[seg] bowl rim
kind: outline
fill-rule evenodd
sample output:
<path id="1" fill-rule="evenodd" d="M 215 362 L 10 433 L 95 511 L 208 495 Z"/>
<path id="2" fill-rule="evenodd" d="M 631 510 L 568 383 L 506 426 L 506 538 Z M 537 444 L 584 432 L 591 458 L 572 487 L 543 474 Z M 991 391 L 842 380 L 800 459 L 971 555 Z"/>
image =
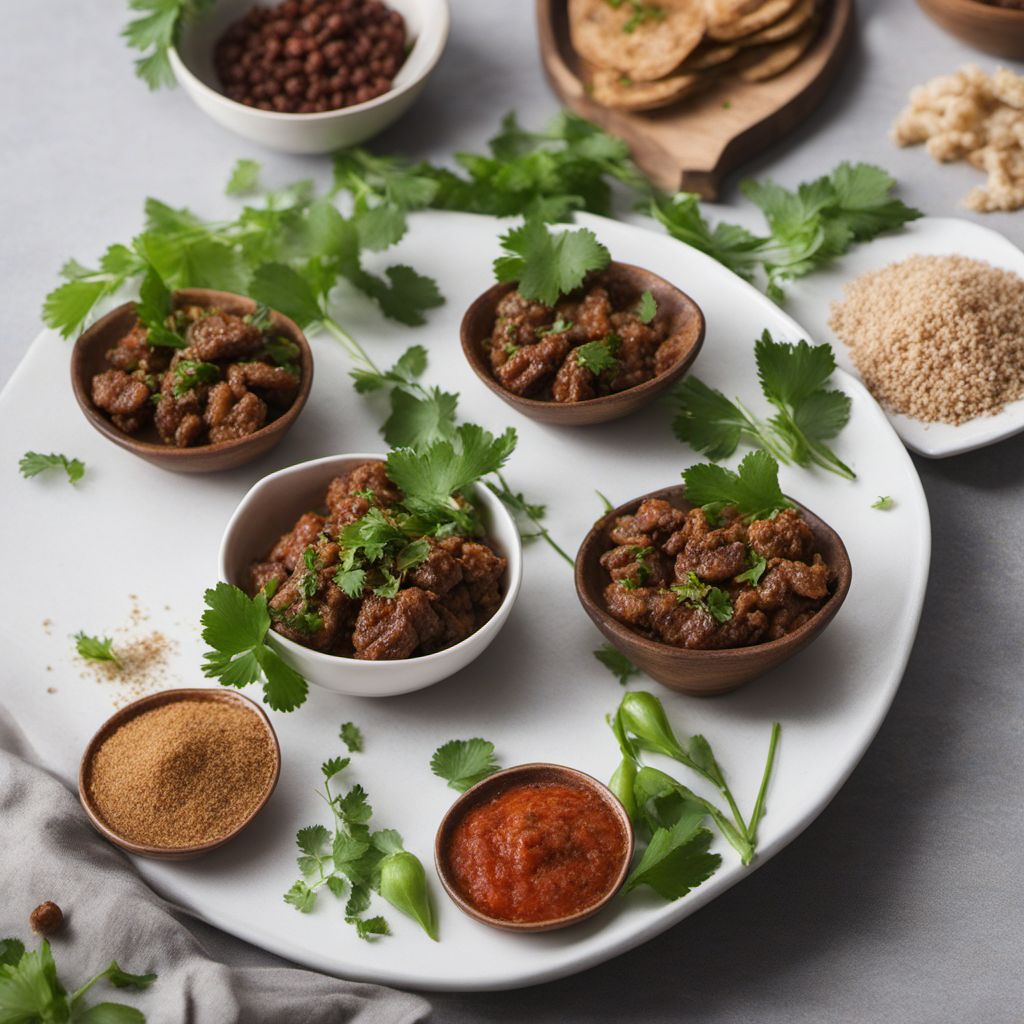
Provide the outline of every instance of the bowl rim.
<path id="1" fill-rule="evenodd" d="M 102 723 L 85 746 L 79 762 L 78 783 L 79 801 L 92 825 L 102 836 L 115 845 L 133 854 L 160 859 L 186 859 L 211 851 L 229 842 L 248 826 L 267 804 L 279 781 L 282 759 L 279 741 L 269 717 L 261 706 L 245 695 L 233 690 L 210 687 L 186 687 L 163 690 L 143 696 L 117 710 Z M 245 819 L 229 832 L 212 840 L 190 846 L 176 847 L 158 846 L 140 843 L 127 839 L 105 822 L 88 791 L 89 768 L 101 744 L 127 722 L 150 710 L 187 699 L 205 702 L 233 702 L 256 715 L 269 739 L 274 763 L 272 777 L 266 791 Z"/>
<path id="2" fill-rule="evenodd" d="M 623 886 L 629 873 L 635 848 L 635 832 L 628 812 L 608 786 L 581 770 L 551 762 L 528 762 L 501 770 L 485 778 L 458 796 L 445 812 L 435 834 L 434 845 L 435 870 L 444 890 L 455 905 L 469 916 L 494 928 L 521 933 L 548 931 L 572 925 L 595 915 L 611 902 Z M 518 922 L 494 917 L 480 910 L 459 892 L 449 874 L 446 857 L 453 831 L 463 816 L 476 806 L 488 799 L 492 791 L 503 792 L 519 784 L 528 785 L 531 779 L 538 778 L 547 781 L 562 780 L 596 794 L 615 815 L 622 829 L 624 838 L 622 862 L 611 885 L 598 901 L 573 913 L 540 921 Z"/>
<path id="3" fill-rule="evenodd" d="M 618 392 L 576 402 L 566 403 L 517 395 L 502 386 L 484 364 L 480 350 L 481 340 L 469 338 L 467 321 L 475 307 L 493 296 L 495 301 L 518 286 L 515 281 L 495 282 L 473 300 L 465 310 L 460 326 L 460 341 L 465 358 L 478 377 L 499 397 L 526 412 L 560 410 L 597 409 L 621 403 L 627 396 L 631 399 L 649 397 L 670 383 L 673 375 L 686 370 L 695 361 L 703 346 L 706 336 L 706 318 L 700 305 L 687 293 L 662 276 L 635 264 L 612 260 L 605 269 L 625 270 L 640 273 L 661 283 L 681 297 L 697 316 L 700 327 L 696 339 L 687 351 L 667 369 L 654 377 Z"/>
<path id="4" fill-rule="evenodd" d="M 396 666 L 433 664 L 462 651 L 473 642 L 490 623 L 507 616 L 518 594 L 522 579 L 522 545 L 520 533 L 514 519 L 502 502 L 483 485 L 478 483 L 473 486 L 488 504 L 488 510 L 503 515 L 515 542 L 506 554 L 508 582 L 500 604 L 491 617 L 467 637 L 453 645 L 432 653 L 409 658 L 375 661 L 330 654 L 307 647 L 273 631 L 267 634 L 290 655 L 299 658 L 310 658 L 316 663 L 327 666 L 359 666 L 361 671 L 394 671 Z M 386 454 L 357 452 L 326 456 L 294 464 L 275 471 L 257 480 L 239 501 L 224 530 L 218 555 L 220 578 L 229 583 L 225 556 L 229 541 L 242 519 L 253 513 L 260 491 L 271 482 L 312 468 L 344 462 L 386 461 Z"/>
<path id="5" fill-rule="evenodd" d="M 230 109 L 243 112 L 271 121 L 298 121 L 308 123 L 342 118 L 347 115 L 367 112 L 397 99 L 424 82 L 435 68 L 444 52 L 450 32 L 451 18 L 448 0 L 418 0 L 430 8 L 427 12 L 431 21 L 436 21 L 436 37 L 431 40 L 432 46 L 419 72 L 399 87 L 390 89 L 382 95 L 361 103 L 326 111 L 299 113 L 263 110 L 234 100 L 205 83 L 189 66 L 179 51 L 179 44 L 176 40 L 168 51 L 168 57 L 174 74 L 179 81 L 187 80 L 189 86 L 213 102 L 218 102 Z M 406 56 L 407 62 L 423 37 L 422 31 L 415 39 Z"/>
<path id="6" fill-rule="evenodd" d="M 840 561 L 836 588 L 822 606 L 801 626 L 777 639 L 747 646 L 715 649 L 690 649 L 651 639 L 616 620 L 591 593 L 586 583 L 585 565 L 610 520 L 634 511 L 645 500 L 679 493 L 685 501 L 685 484 L 677 484 L 650 492 L 610 510 L 594 523 L 579 547 L 574 567 L 574 580 L 578 599 L 592 620 L 600 619 L 603 628 L 607 628 L 624 646 L 635 645 L 652 653 L 669 654 L 680 660 L 711 662 L 744 658 L 751 659 L 783 649 L 796 643 L 822 624 L 821 615 L 834 608 L 837 612 L 847 596 L 852 580 L 852 564 L 842 536 L 825 520 L 803 504 L 788 496 L 784 495 L 801 512 L 809 515 L 831 534 L 838 546 Z"/>
<path id="7" fill-rule="evenodd" d="M 986 3 L 981 0 L 918 0 L 919 5 L 929 13 L 940 10 L 948 10 L 952 8 L 965 14 L 976 15 L 981 18 L 989 17 L 994 21 L 1018 22 L 1017 27 L 1024 27 L 1024 8 L 1002 7 Z"/>
<path id="8" fill-rule="evenodd" d="M 72 386 L 78 405 L 94 428 L 109 440 L 141 456 L 158 456 L 169 461 L 186 461 L 242 449 L 273 434 L 289 430 L 303 409 L 311 391 L 314 369 L 312 349 L 304 333 L 295 322 L 276 310 L 270 310 L 271 316 L 284 327 L 299 347 L 302 373 L 298 391 L 290 406 L 276 418 L 252 433 L 239 438 L 181 448 L 171 445 L 141 440 L 121 430 L 94 405 L 89 388 L 82 377 L 81 363 L 86 349 L 94 337 L 113 321 L 138 305 L 136 300 L 128 300 L 114 308 L 83 330 L 73 344 L 70 362 Z M 212 306 L 224 298 L 249 304 L 255 310 L 256 301 L 241 294 L 206 288 L 184 288 L 172 290 L 172 303 L 182 298 L 195 304 Z"/>

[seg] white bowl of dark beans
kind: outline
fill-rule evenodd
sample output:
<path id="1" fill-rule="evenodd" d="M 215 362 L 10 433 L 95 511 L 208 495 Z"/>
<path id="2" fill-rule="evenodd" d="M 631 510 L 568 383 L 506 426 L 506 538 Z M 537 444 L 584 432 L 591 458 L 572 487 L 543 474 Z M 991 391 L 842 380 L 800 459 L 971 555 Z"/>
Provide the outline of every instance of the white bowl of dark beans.
<path id="1" fill-rule="evenodd" d="M 201 14 L 186 19 L 169 59 L 176 79 L 200 109 L 229 130 L 266 147 L 292 153 L 321 153 L 359 144 L 387 128 L 407 110 L 420 93 L 443 52 L 449 32 L 450 18 L 447 0 L 220 0 Z"/>

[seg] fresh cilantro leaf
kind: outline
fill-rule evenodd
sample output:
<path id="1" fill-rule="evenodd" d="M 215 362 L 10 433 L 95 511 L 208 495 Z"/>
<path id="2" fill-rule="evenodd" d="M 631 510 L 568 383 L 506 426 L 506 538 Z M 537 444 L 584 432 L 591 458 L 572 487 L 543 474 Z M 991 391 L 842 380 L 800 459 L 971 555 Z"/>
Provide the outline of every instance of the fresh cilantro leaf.
<path id="1" fill-rule="evenodd" d="M 228 195 L 238 196 L 253 192 L 258 188 L 261 166 L 259 162 L 251 159 L 240 158 L 235 163 L 225 190 Z"/>
<path id="2" fill-rule="evenodd" d="M 367 794 L 361 786 L 356 785 L 343 797 L 338 800 L 336 805 L 339 814 L 350 824 L 366 824 L 372 816 L 372 809 L 369 804 Z"/>
<path id="3" fill-rule="evenodd" d="M 551 233 L 540 219 L 527 219 L 523 226 L 509 230 L 500 240 L 505 254 L 494 261 L 495 277 L 500 281 L 516 281 L 519 291 L 525 298 L 539 301 L 549 306 L 554 305 L 561 295 L 570 293 L 582 284 L 588 272 L 605 268 L 611 260 L 609 252 L 588 229 Z"/>
<path id="4" fill-rule="evenodd" d="M 90 637 L 81 631 L 75 634 L 76 650 L 80 656 L 89 660 L 113 662 L 118 668 L 124 667 L 113 648 L 113 640 L 109 638 Z"/>
<path id="5" fill-rule="evenodd" d="M 922 216 L 922 212 L 907 206 L 891 194 L 896 185 L 896 180 L 880 167 L 864 163 L 851 164 L 843 161 L 828 175 L 835 199 L 829 215 L 845 223 L 855 241 L 868 241 L 884 231 L 895 229 Z"/>
<path id="6" fill-rule="evenodd" d="M 496 437 L 477 424 L 464 424 L 455 429 L 453 440 L 439 440 L 417 451 L 409 448 L 390 451 L 387 461 L 387 475 L 404 494 L 406 504 L 413 508 L 433 509 L 448 505 L 452 495 L 459 493 L 484 476 L 500 469 L 515 448 L 517 435 L 513 427 Z"/>
<path id="7" fill-rule="evenodd" d="M 331 892 L 335 897 L 340 899 L 345 894 L 347 887 L 346 880 L 341 876 L 337 874 L 332 874 L 326 878 L 325 883 Z"/>
<path id="8" fill-rule="evenodd" d="M 674 584 L 669 588 L 676 596 L 680 603 L 684 602 L 702 609 L 712 616 L 719 623 L 724 623 L 733 617 L 733 607 L 728 593 L 720 588 L 709 585 L 700 580 L 694 571 L 690 571 L 685 582 Z"/>
<path id="9" fill-rule="evenodd" d="M 216 364 L 194 360 L 184 359 L 175 364 L 174 371 L 175 380 L 171 391 L 175 397 L 181 397 L 200 383 L 212 383 L 220 379 L 220 369 Z"/>
<path id="10" fill-rule="evenodd" d="M 888 510 L 894 507 L 895 503 L 894 499 L 890 496 L 879 496 L 877 500 L 871 504 L 871 508 L 878 510 Z"/>
<path id="11" fill-rule="evenodd" d="M 451 437 L 458 396 L 435 387 L 415 395 L 401 388 L 395 388 L 391 393 L 391 413 L 381 429 L 382 434 L 390 446 L 397 448 L 413 448 Z"/>
<path id="12" fill-rule="evenodd" d="M 360 729 L 352 722 L 344 722 L 340 728 L 340 737 L 350 752 L 361 752 L 363 749 L 363 737 Z"/>
<path id="13" fill-rule="evenodd" d="M 324 321 L 324 313 L 309 283 L 294 269 L 284 264 L 271 262 L 263 264 L 256 268 L 249 286 L 250 296 L 295 321 L 302 328 Z"/>
<path id="14" fill-rule="evenodd" d="M 733 506 L 747 519 L 768 518 L 775 512 L 793 506 L 782 493 L 778 481 L 778 462 L 762 450 L 747 453 L 736 472 L 711 464 L 696 464 L 683 472 L 687 498 L 694 505 L 718 507 Z"/>
<path id="15" fill-rule="evenodd" d="M 613 370 L 618 366 L 617 352 L 621 343 L 617 335 L 612 334 L 608 338 L 592 341 L 577 347 L 573 353 L 577 363 L 581 367 L 588 370 L 596 375 Z"/>
<path id="16" fill-rule="evenodd" d="M 117 988 L 131 988 L 137 990 L 143 990 L 151 986 L 158 976 L 154 973 L 138 974 L 130 973 L 121 968 L 115 959 L 99 977 L 104 978 Z"/>
<path id="17" fill-rule="evenodd" d="M 351 372 L 356 392 L 365 393 L 380 390 L 390 386 L 412 385 L 425 371 L 427 363 L 427 351 L 423 346 L 415 345 L 406 350 L 390 369 L 382 373 L 362 368 L 355 369 Z"/>
<path id="18" fill-rule="evenodd" d="M 357 917 L 365 912 L 371 904 L 372 893 L 370 887 L 365 884 L 353 884 L 351 888 L 349 898 L 346 904 L 344 913 L 347 921 Z"/>
<path id="19" fill-rule="evenodd" d="M 767 564 L 764 556 L 755 551 L 753 548 L 748 548 L 747 556 L 749 568 L 735 577 L 735 582 L 749 582 L 752 586 L 756 587 L 766 569 Z"/>
<path id="20" fill-rule="evenodd" d="M 129 8 L 140 15 L 128 23 L 122 33 L 129 47 L 147 54 L 135 62 L 136 74 L 153 90 L 166 86 L 173 86 L 175 81 L 168 57 L 168 51 L 175 43 L 181 19 L 208 6 L 211 0 L 129 0 Z"/>
<path id="21" fill-rule="evenodd" d="M 321 768 L 321 772 L 325 780 L 329 780 L 347 768 L 350 763 L 350 759 L 346 757 L 335 757 L 329 759 L 322 763 Z"/>
<path id="22" fill-rule="evenodd" d="M 386 280 L 362 270 L 352 270 L 346 274 L 355 285 L 375 300 L 387 317 L 410 326 L 417 326 L 426 322 L 425 311 L 443 305 L 444 299 L 435 280 L 406 265 L 394 265 L 385 270 Z"/>
<path id="23" fill-rule="evenodd" d="M 672 392 L 677 405 L 672 427 L 677 438 L 714 461 L 729 457 L 736 449 L 741 439 L 745 436 L 758 443 L 760 435 L 755 421 L 741 408 L 716 389 L 711 388 L 696 377 L 686 377 Z"/>
<path id="24" fill-rule="evenodd" d="M 459 792 L 464 792 L 483 779 L 495 773 L 500 767 L 495 757 L 493 743 L 479 738 L 466 740 L 451 740 L 439 747 L 432 756 L 430 764 L 431 770 L 437 776 L 447 781 L 449 787 Z"/>
<path id="25" fill-rule="evenodd" d="M 19 461 L 19 471 L 23 477 L 30 478 L 48 470 L 61 468 L 65 471 L 68 481 L 73 484 L 82 478 L 85 472 L 85 464 L 76 458 L 69 459 L 65 455 L 57 453 L 51 453 L 47 455 L 32 451 L 27 451 Z"/>
<path id="26" fill-rule="evenodd" d="M 310 913 L 315 905 L 317 893 L 304 880 L 297 880 L 283 897 L 285 902 L 290 904 L 303 913 Z"/>
<path id="27" fill-rule="evenodd" d="M 618 679 L 620 685 L 626 685 L 631 677 L 640 674 L 640 670 L 624 655 L 612 645 L 606 643 L 593 652 L 594 656 L 612 672 Z"/>
<path id="28" fill-rule="evenodd" d="M 206 591 L 204 597 L 206 608 L 202 616 L 202 637 L 211 649 L 204 654 L 203 672 L 207 677 L 216 678 L 223 684 L 240 688 L 262 679 L 265 702 L 275 710 L 290 711 L 302 705 L 309 689 L 302 676 L 289 666 L 265 641 L 271 622 L 265 592 L 252 599 L 238 588 L 223 582 Z"/>
<path id="29" fill-rule="evenodd" d="M 121 282 L 104 276 L 98 276 L 91 279 L 77 279 L 68 281 L 51 291 L 46 297 L 43 308 L 43 320 L 47 326 L 57 329 L 64 338 L 69 337 L 83 326 L 89 315 L 99 301 L 118 287 Z"/>
<path id="30" fill-rule="evenodd" d="M 347 865 L 359 861 L 369 849 L 369 844 L 344 832 L 337 832 L 332 847 L 332 856 L 335 866 L 339 870 L 344 870 Z"/>
<path id="31" fill-rule="evenodd" d="M 0 967 L 5 966 L 17 966 L 25 952 L 24 944 L 20 940 L 13 938 L 0 939 Z"/>
<path id="32" fill-rule="evenodd" d="M 421 538 L 408 544 L 397 553 L 395 560 L 395 567 L 399 572 L 403 572 L 420 564 L 427 558 L 431 547 L 426 539 Z"/>
<path id="33" fill-rule="evenodd" d="M 334 576 L 334 582 L 349 598 L 360 598 L 365 586 L 366 574 L 365 570 L 357 568 L 347 569 L 339 568 Z"/>
<path id="34" fill-rule="evenodd" d="M 318 824 L 301 828 L 296 835 L 296 841 L 300 850 L 312 857 L 322 856 L 330 839 L 330 832 L 323 826 Z"/>
<path id="35" fill-rule="evenodd" d="M 713 835 L 706 828 L 695 828 L 689 820 L 684 819 L 671 829 L 658 829 L 653 835 L 639 862 L 631 872 L 624 886 L 624 891 L 630 891 L 641 885 L 648 885 L 666 900 L 673 901 L 685 895 L 708 879 L 721 865 L 721 856 L 707 852 Z"/>
<path id="36" fill-rule="evenodd" d="M 538 338 L 566 332 L 573 326 L 573 322 L 559 317 L 550 326 L 537 329 L 535 333 Z M 520 346 L 513 346 L 517 351 Z"/>
<path id="37" fill-rule="evenodd" d="M 371 842 L 374 848 L 384 855 L 387 855 L 403 851 L 403 840 L 401 835 L 395 830 L 389 829 L 375 831 L 371 837 Z"/>
<path id="38" fill-rule="evenodd" d="M 351 918 L 348 922 L 354 925 L 359 938 L 368 941 L 377 936 L 391 935 L 388 924 L 385 918 L 381 916 L 376 916 L 368 919 Z"/>
<path id="39" fill-rule="evenodd" d="M 637 317 L 645 324 L 650 324 L 656 315 L 657 311 L 657 303 L 652 294 L 649 290 L 645 290 L 642 294 L 636 310 Z"/>

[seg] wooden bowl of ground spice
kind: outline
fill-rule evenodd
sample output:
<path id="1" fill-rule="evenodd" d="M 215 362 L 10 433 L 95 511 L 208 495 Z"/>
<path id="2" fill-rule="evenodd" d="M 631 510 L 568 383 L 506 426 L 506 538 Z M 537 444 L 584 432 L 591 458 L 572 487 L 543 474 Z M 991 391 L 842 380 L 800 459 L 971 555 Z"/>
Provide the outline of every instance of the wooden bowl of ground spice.
<path id="1" fill-rule="evenodd" d="M 94 827 L 111 842 L 134 854 L 165 860 L 185 860 L 218 848 L 242 831 L 264 807 L 275 787 L 280 773 L 280 750 L 274 730 L 262 709 L 244 696 L 228 691 L 195 688 L 168 690 L 142 698 L 120 710 L 103 724 L 84 751 L 79 772 L 79 798 Z"/>

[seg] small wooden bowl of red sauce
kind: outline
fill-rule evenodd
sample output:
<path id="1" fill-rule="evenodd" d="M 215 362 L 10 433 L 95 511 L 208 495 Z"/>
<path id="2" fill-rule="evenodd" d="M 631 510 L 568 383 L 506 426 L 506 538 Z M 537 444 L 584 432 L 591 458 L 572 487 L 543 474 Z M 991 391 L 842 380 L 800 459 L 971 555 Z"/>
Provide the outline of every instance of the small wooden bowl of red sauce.
<path id="1" fill-rule="evenodd" d="M 531 763 L 510 768 L 492 775 L 467 791 L 452 805 L 439 826 L 435 842 L 435 864 L 444 889 L 460 909 L 473 918 L 492 927 L 519 932 L 540 932 L 566 927 L 593 916 L 612 900 L 627 878 L 634 845 L 632 826 L 624 807 L 607 787 L 588 775 L 571 768 L 545 763 Z"/>

